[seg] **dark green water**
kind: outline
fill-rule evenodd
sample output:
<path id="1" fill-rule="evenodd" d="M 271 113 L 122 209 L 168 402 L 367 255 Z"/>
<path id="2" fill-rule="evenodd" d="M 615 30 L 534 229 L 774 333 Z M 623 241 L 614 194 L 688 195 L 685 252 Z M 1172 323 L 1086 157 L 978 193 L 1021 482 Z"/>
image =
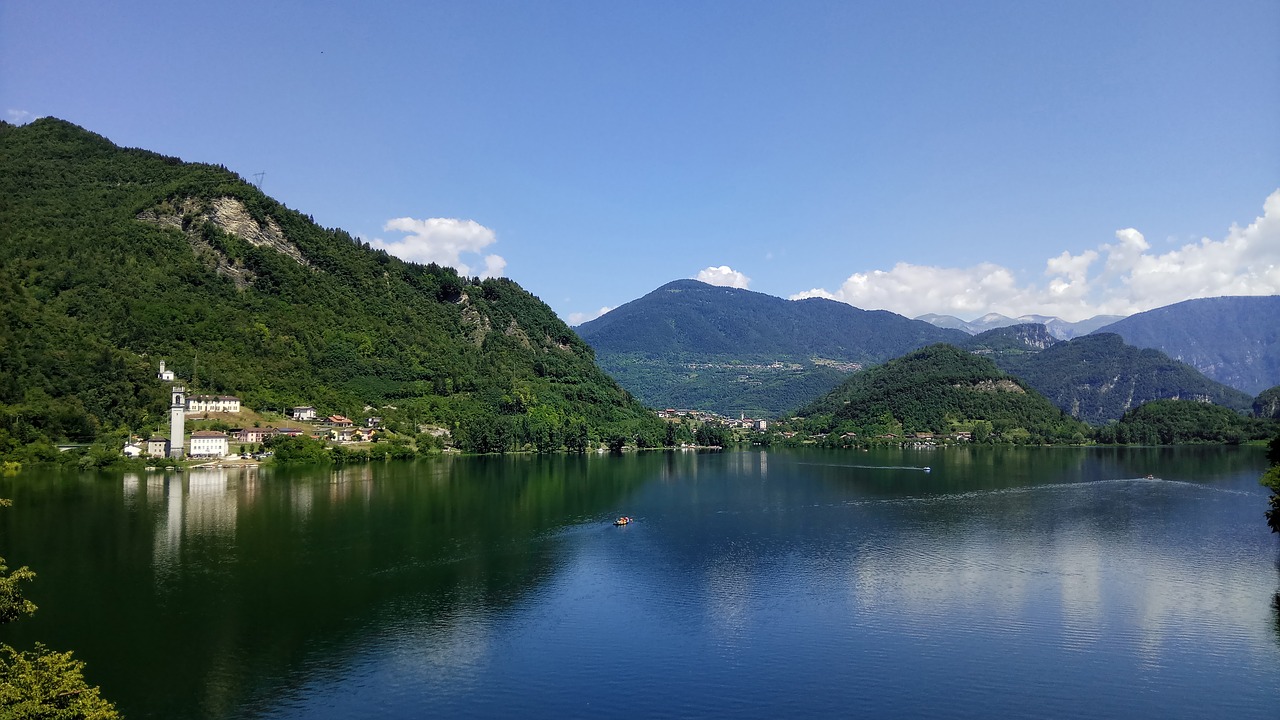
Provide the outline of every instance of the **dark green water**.
<path id="1" fill-rule="evenodd" d="M 620 457 L 481 458 L 370 466 L 336 471 L 194 471 L 184 475 L 59 475 L 37 470 L 0 480 L 0 494 L 16 502 L 0 515 L 0 554 L 39 573 L 28 594 L 41 608 L 35 617 L 1 629 L 5 642 L 72 649 L 89 664 L 89 676 L 132 718 L 349 717 L 589 717 L 622 710 L 640 717 L 1275 717 L 1280 706 L 1280 625 L 1273 602 L 1280 585 L 1279 546 L 1262 523 L 1266 494 L 1256 483 L 1265 462 L 1259 449 L 1007 449 L 939 451 L 658 453 Z M 618 529 L 608 521 L 625 512 L 638 521 Z"/>

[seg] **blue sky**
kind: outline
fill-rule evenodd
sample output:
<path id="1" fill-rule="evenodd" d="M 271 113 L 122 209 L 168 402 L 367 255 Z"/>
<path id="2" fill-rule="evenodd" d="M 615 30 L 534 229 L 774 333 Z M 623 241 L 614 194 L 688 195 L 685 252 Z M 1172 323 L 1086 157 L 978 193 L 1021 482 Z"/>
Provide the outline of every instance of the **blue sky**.
<path id="1" fill-rule="evenodd" d="M 115 3 L 9 0 L 0 6 L 0 109 L 13 123 L 48 114 L 70 120 L 117 142 L 265 176 L 262 189 L 293 208 L 410 258 L 458 263 L 472 274 L 506 274 L 570 319 L 579 321 L 677 278 L 698 276 L 785 297 L 817 294 L 912 315 L 1045 312 L 1076 320 L 1098 312 L 1132 312 L 1196 296 L 1280 293 L 1280 2 L 711 2 Z"/>

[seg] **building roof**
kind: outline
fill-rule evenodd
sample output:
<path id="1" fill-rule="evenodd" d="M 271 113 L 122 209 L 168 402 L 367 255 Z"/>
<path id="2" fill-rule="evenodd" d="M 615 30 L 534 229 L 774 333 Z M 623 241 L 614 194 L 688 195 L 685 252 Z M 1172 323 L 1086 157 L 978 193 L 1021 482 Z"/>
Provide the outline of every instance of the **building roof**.
<path id="1" fill-rule="evenodd" d="M 224 432 L 209 430 L 201 430 L 195 431 L 191 434 L 191 438 L 227 438 L 228 436 Z"/>

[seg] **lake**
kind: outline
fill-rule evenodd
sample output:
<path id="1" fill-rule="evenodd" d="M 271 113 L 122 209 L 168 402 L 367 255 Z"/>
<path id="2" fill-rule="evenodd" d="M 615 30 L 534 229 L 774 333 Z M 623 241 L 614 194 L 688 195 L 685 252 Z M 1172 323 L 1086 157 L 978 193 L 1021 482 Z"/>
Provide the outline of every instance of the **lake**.
<path id="1" fill-rule="evenodd" d="M 1280 623 L 1275 606 L 1280 545 L 1265 527 L 1264 453 L 1258 448 L 961 448 L 940 450 L 660 452 L 614 456 L 447 458 L 329 470 L 259 469 L 111 475 L 31 470 L 0 481 L 15 507 L 0 512 L 0 555 L 39 574 L 27 593 L 41 608 L 34 617 L 3 627 L 3 640 L 24 647 L 37 640 L 86 660 L 89 678 L 130 718 L 585 718 L 620 712 L 638 717 L 1275 718 L 1280 707 Z M 637 520 L 627 527 L 611 525 L 623 513 Z"/>

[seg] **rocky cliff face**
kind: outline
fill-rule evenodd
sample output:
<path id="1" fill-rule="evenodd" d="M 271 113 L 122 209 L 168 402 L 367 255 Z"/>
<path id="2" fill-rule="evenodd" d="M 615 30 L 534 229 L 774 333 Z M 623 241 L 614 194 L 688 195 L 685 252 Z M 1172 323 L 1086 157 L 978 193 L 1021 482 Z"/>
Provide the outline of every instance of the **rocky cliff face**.
<path id="1" fill-rule="evenodd" d="M 286 235 L 274 218 L 267 217 L 264 222 L 256 220 L 238 198 L 220 197 L 210 200 L 188 198 L 178 201 L 167 201 L 138 214 L 136 219 L 162 227 L 176 229 L 184 233 L 196 254 L 218 273 L 230 278 L 240 287 L 247 287 L 253 282 L 254 274 L 239 261 L 209 239 L 205 229 L 211 227 L 240 239 L 253 246 L 269 248 L 289 257 L 302 266 L 310 265 L 300 249 Z"/>

